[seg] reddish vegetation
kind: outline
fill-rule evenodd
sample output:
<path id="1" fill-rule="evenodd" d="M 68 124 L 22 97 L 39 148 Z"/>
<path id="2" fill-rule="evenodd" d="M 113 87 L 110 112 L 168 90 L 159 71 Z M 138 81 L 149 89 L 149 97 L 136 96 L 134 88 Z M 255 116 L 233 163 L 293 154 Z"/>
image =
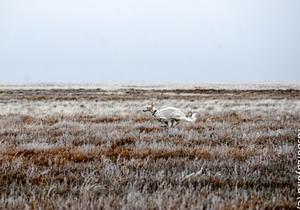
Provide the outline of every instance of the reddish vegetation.
<path id="1" fill-rule="evenodd" d="M 219 89 L 202 89 L 198 88 L 192 89 L 158 89 L 154 90 L 136 89 L 130 89 L 105 90 L 101 89 L 60 89 L 40 90 L 36 89 L 28 90 L 17 89 L 13 90 L 0 90 L 1 97 L 0 100 L 7 100 L 11 99 L 18 100 L 31 100 L 35 101 L 50 100 L 50 101 L 57 100 L 65 101 L 80 100 L 99 100 L 104 101 L 119 100 L 143 100 L 151 98 L 164 99 L 181 99 L 188 100 L 211 99 L 250 99 L 254 100 L 259 99 L 300 99 L 300 90 L 294 89 L 285 89 L 279 90 L 275 89 L 257 90 L 241 90 Z"/>
<path id="2" fill-rule="evenodd" d="M 290 209 L 296 207 L 296 181 L 295 173 L 296 151 L 295 132 L 299 122 L 299 111 L 295 105 L 289 112 L 274 108 L 272 112 L 263 113 L 258 110 L 249 110 L 220 112 L 204 112 L 199 114 L 196 124 L 181 124 L 174 128 L 163 128 L 149 115 L 140 113 L 134 116 L 121 114 L 108 114 L 104 116 L 81 114 L 67 115 L 61 114 L 37 115 L 0 115 L 0 139 L 1 143 L 0 158 L 0 209 L 9 209 L 128 209 Z M 183 90 L 151 91 L 128 89 L 108 93 L 103 90 L 81 90 L 2 90 L 0 100 L 8 102 L 12 100 L 90 100 L 144 100 L 150 97 L 194 100 L 206 98 L 211 99 L 253 99 L 270 98 L 299 100 L 299 90 L 240 91 L 228 90 Z"/>

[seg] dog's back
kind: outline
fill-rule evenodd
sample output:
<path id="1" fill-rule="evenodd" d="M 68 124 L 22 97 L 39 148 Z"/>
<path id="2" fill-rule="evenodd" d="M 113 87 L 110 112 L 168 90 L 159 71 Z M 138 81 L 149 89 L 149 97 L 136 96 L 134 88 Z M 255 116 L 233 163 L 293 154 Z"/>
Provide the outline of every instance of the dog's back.
<path id="1" fill-rule="evenodd" d="M 185 117 L 185 115 L 180 109 L 173 107 L 167 107 L 159 110 L 157 110 L 156 114 L 155 114 L 157 118 L 159 118 L 167 120 L 172 119 L 181 120 L 182 117 Z"/>

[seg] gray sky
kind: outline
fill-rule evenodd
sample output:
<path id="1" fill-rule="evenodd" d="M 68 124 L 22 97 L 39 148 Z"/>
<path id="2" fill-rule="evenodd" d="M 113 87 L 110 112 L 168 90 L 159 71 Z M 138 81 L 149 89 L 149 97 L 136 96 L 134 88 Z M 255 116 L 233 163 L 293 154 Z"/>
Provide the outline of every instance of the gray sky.
<path id="1" fill-rule="evenodd" d="M 107 1 L 91 0 L 0 0 L 0 83 L 66 82 L 78 83 L 139 82 L 154 82 L 158 83 L 167 82 L 181 83 L 196 82 L 300 82 L 300 0 L 294 0 L 186 0 L 111 0 Z"/>

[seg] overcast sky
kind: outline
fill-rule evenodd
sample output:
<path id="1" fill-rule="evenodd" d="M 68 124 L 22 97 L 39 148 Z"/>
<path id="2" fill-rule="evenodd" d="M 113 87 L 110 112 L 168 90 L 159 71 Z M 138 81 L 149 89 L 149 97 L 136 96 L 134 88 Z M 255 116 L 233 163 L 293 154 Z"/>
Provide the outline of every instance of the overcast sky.
<path id="1" fill-rule="evenodd" d="M 200 82 L 300 82 L 300 0 L 294 0 L 184 0 L 111 0 L 107 1 L 91 0 L 0 0 L 0 83 L 68 82 L 75 83 L 101 83 L 152 82 L 157 83 L 170 82 L 177 83 Z"/>

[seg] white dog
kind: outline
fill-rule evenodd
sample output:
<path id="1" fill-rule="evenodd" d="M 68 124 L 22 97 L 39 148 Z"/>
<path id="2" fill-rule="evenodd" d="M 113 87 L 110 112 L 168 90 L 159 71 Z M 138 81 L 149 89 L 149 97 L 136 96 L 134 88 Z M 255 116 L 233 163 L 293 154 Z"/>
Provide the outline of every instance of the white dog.
<path id="1" fill-rule="evenodd" d="M 156 109 L 153 103 L 151 105 L 147 105 L 145 109 L 142 111 L 146 112 L 148 111 L 152 113 L 152 115 L 160 122 L 164 124 L 162 126 L 164 127 L 169 126 L 167 127 L 172 127 L 179 123 L 180 121 L 184 121 L 194 123 L 196 120 L 196 114 L 194 113 L 191 118 L 187 117 L 186 116 L 180 109 L 173 107 L 168 107 L 161 109 Z"/>

